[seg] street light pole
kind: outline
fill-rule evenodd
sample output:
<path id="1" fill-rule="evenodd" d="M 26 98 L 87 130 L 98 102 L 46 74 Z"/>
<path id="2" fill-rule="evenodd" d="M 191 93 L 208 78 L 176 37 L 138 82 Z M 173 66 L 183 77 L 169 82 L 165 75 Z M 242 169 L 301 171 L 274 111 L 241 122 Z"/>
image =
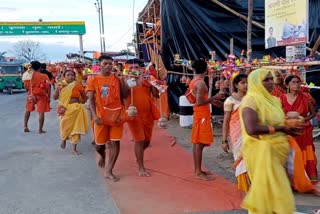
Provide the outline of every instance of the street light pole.
<path id="1" fill-rule="evenodd" d="M 99 34 L 100 48 L 100 52 L 103 52 L 102 39 L 101 34 L 102 36 L 101 21 L 101 9 L 100 4 L 98 0 L 95 0 L 98 2 L 94 3 L 94 4 L 96 8 L 98 13 L 99 23 Z"/>
<path id="2" fill-rule="evenodd" d="M 102 42 L 103 52 L 106 52 L 105 41 L 104 25 L 104 18 L 103 9 L 103 5 L 102 0 L 100 0 L 100 5 L 101 11 L 100 9 L 101 15 L 101 21 L 102 33 L 101 37 L 102 35 Z"/>

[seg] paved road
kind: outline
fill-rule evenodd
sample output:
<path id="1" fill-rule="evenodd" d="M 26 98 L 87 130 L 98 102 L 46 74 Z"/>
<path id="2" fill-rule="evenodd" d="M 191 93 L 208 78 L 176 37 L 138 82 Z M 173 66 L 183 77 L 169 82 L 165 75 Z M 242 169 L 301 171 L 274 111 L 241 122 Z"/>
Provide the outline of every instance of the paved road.
<path id="1" fill-rule="evenodd" d="M 119 213 L 105 182 L 98 172 L 94 158 L 93 149 L 91 145 L 89 135 L 82 139 L 79 149 L 83 154 L 79 156 L 75 156 L 71 155 L 70 145 L 66 151 L 62 151 L 59 147 L 58 118 L 54 110 L 46 115 L 45 128 L 47 134 L 41 135 L 36 133 L 38 122 L 38 116 L 35 112 L 31 116 L 29 127 L 32 133 L 23 133 L 23 121 L 25 93 L 21 92 L 10 95 L 0 93 L 0 196 L 0 214 L 86 214 L 90 213 L 95 214 L 114 214 Z M 312 196 L 313 195 L 296 195 L 296 199 L 301 199 L 297 210 L 307 213 L 311 213 L 315 208 L 319 208 L 319 199 Z M 238 211 L 220 212 L 210 212 L 210 214 L 227 214 L 246 213 L 243 209 Z M 224 176 L 228 175 L 227 171 L 222 173 L 217 164 L 215 169 L 210 169 Z M 229 173 L 231 177 L 234 177 L 232 173 Z M 56 104 L 52 103 L 52 108 Z"/>
<path id="2" fill-rule="evenodd" d="M 20 92 L 13 95 L 9 95 L 0 93 L 0 194 L 0 214 L 52 214 L 62 214 L 66 213 L 71 214 L 86 214 L 90 213 L 99 214 L 114 214 L 119 213 L 103 179 L 98 172 L 94 158 L 93 149 L 90 143 L 89 136 L 85 137 L 79 146 L 79 150 L 84 154 L 78 156 L 71 155 L 70 147 L 65 151 L 59 150 L 58 119 L 54 110 L 46 115 L 45 128 L 47 133 L 43 135 L 36 134 L 38 123 L 38 116 L 35 112 L 31 115 L 29 128 L 31 129 L 32 133 L 23 133 L 23 121 L 25 93 Z"/>

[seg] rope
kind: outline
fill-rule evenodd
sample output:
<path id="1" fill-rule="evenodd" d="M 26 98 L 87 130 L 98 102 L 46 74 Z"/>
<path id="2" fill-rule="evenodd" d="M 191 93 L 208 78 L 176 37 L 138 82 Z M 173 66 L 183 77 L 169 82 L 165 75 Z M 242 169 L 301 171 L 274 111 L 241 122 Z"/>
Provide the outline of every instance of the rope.
<path id="1" fill-rule="evenodd" d="M 132 107 L 134 103 L 133 96 L 133 88 L 131 88 L 131 105 Z"/>

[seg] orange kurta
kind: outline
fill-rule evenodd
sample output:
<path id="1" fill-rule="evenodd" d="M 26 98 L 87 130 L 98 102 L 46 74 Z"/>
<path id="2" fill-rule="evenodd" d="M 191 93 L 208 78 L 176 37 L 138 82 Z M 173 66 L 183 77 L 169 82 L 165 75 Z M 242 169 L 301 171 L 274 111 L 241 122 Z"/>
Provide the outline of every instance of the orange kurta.
<path id="1" fill-rule="evenodd" d="M 117 107 L 122 106 L 120 92 L 120 81 L 115 75 L 111 74 L 109 76 L 105 76 L 99 75 L 95 76 L 88 80 L 87 91 L 93 91 L 95 94 L 96 112 L 98 117 L 100 117 L 104 122 L 104 108 L 106 107 L 112 109 L 119 108 Z M 122 124 L 117 126 L 100 125 L 94 124 L 94 132 L 95 140 L 96 144 L 101 145 L 106 143 L 110 141 L 120 141 L 122 136 L 123 126 Z"/>
<path id="2" fill-rule="evenodd" d="M 71 98 L 73 98 L 80 99 L 81 97 L 81 93 L 84 89 L 82 85 L 80 83 L 76 83 L 76 84 L 72 91 Z"/>
<path id="3" fill-rule="evenodd" d="M 153 115 L 153 107 L 154 103 L 152 102 L 150 89 L 151 85 L 145 80 L 141 79 L 141 84 L 131 89 L 133 92 L 133 104 L 137 109 L 138 113 L 134 118 L 128 121 L 128 126 L 132 134 L 133 138 L 135 142 L 150 141 L 152 136 L 153 124 L 155 119 Z M 131 106 L 131 93 L 127 99 L 127 106 Z"/>
<path id="4" fill-rule="evenodd" d="M 193 125 L 191 137 L 191 142 L 194 143 L 199 143 L 207 145 L 210 145 L 213 141 L 213 134 L 211 121 L 210 104 L 203 105 L 199 106 L 195 104 L 193 107 L 193 113 L 194 111 L 193 118 Z M 193 79 L 190 83 L 189 87 L 192 91 L 194 87 L 194 86 L 197 81 L 197 79 Z M 208 99 L 208 92 L 203 95 L 203 99 Z"/>
<path id="5" fill-rule="evenodd" d="M 28 96 L 32 94 L 35 98 L 35 102 L 33 102 L 29 100 L 26 101 L 26 110 L 30 112 L 34 111 L 36 106 L 39 113 L 49 112 L 50 111 L 49 100 L 49 92 L 50 82 L 47 75 L 43 74 L 39 72 L 33 72 L 31 80 L 25 80 L 24 82 L 24 86 L 28 91 Z"/>

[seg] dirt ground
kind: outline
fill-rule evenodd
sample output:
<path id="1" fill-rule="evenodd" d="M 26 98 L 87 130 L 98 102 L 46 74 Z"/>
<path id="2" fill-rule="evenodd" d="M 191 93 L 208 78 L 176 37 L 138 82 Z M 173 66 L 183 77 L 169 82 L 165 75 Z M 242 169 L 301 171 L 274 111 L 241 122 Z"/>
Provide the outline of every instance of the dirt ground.
<path id="1" fill-rule="evenodd" d="M 232 153 L 226 153 L 222 151 L 221 147 L 222 128 L 222 124 L 217 124 L 217 122 L 214 126 L 214 144 L 204 150 L 203 165 L 209 170 L 233 182 L 237 182 L 234 175 L 234 170 L 232 169 L 233 159 Z M 168 126 L 167 130 L 169 134 L 175 137 L 178 144 L 185 148 L 188 152 L 192 153 L 192 146 L 190 142 L 191 131 L 191 127 L 185 128 L 180 127 L 179 122 L 179 117 L 175 116 L 169 120 Z M 297 205 L 306 206 L 314 206 L 316 205 L 320 206 L 320 197 L 315 196 L 312 194 L 301 194 L 295 193 L 296 203 Z M 315 142 L 316 151 L 317 157 L 320 157 L 320 141 L 318 137 Z M 320 174 L 320 162 L 320 158 L 318 158 L 318 174 Z"/>
<path id="2" fill-rule="evenodd" d="M 217 167 L 224 171 L 227 174 L 222 174 L 222 176 L 225 176 L 229 179 L 235 181 L 232 167 L 233 161 L 232 153 L 226 153 L 221 150 L 222 124 L 214 124 L 214 143 L 209 147 L 205 148 L 204 153 L 204 165 L 209 169 L 217 169 Z M 170 119 L 168 125 L 168 130 L 169 134 L 175 137 L 178 143 L 190 152 L 192 151 L 192 146 L 190 142 L 191 131 L 191 127 L 185 128 L 180 127 L 179 122 L 179 116 Z M 320 157 L 320 138 L 315 139 L 315 145 L 317 157 Z M 318 158 L 318 166 L 319 166 L 320 162 L 320 158 Z M 231 174 L 232 178 L 228 177 L 229 174 Z M 215 172 L 220 174 L 220 171 Z M 318 167 L 319 174 L 320 167 Z"/>
<path id="3" fill-rule="evenodd" d="M 216 124 L 214 127 L 214 143 L 210 147 L 206 147 L 204 150 L 203 162 L 205 167 L 210 170 L 234 182 L 236 181 L 234 175 L 233 168 L 232 170 L 233 158 L 232 153 L 225 153 L 220 149 L 222 133 L 221 129 L 222 125 Z M 168 130 L 169 134 L 175 137 L 177 142 L 191 153 L 192 151 L 192 146 L 190 142 L 191 131 L 191 127 L 185 128 L 180 127 L 179 122 L 179 116 L 169 119 Z"/>

